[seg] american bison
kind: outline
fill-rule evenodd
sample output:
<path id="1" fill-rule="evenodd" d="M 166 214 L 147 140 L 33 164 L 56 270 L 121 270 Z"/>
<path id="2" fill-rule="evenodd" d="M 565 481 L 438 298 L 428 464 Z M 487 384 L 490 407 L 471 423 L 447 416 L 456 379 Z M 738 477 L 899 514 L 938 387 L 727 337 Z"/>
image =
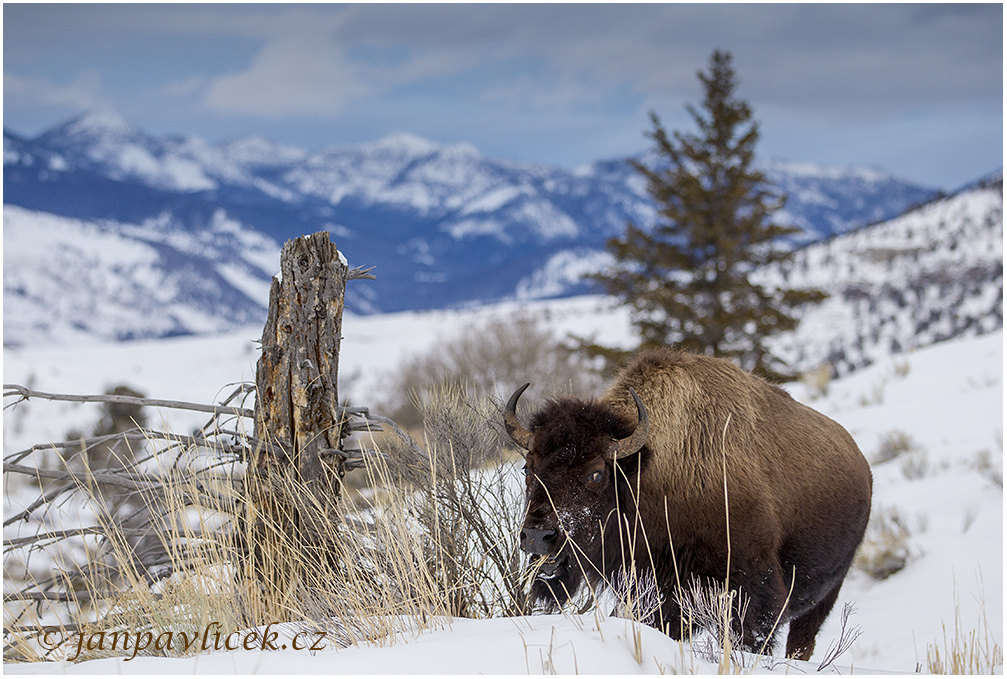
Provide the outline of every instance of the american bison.
<path id="1" fill-rule="evenodd" d="M 789 620 L 786 655 L 807 660 L 813 652 L 816 634 L 832 608 L 865 529 L 870 512 L 872 481 L 869 465 L 849 434 L 833 420 L 793 400 L 786 392 L 722 359 L 665 349 L 641 353 L 615 380 L 598 402 L 568 398 L 548 402 L 524 428 L 517 419 L 516 405 L 527 384 L 511 396 L 503 420 L 510 437 L 526 451 L 526 514 L 520 541 L 537 569 L 530 592 L 533 598 L 553 606 L 564 604 L 586 579 L 593 587 L 652 572 L 662 599 L 657 624 L 676 640 L 689 630 L 683 617 L 678 594 L 692 585 L 726 584 L 748 605 L 742 620 L 739 606 L 733 623 L 747 650 L 772 650 L 776 628 Z"/>

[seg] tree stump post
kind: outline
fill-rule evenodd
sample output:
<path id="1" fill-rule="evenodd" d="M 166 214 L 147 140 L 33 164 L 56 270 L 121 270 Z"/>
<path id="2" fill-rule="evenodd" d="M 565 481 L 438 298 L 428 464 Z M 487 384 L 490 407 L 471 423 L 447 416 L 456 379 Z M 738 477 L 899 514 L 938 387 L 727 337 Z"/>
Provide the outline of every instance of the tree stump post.
<path id="1" fill-rule="evenodd" d="M 256 374 L 255 438 L 271 445 L 257 454 L 248 473 L 251 530 L 250 541 L 251 571 L 266 610 L 281 612 L 304 580 L 328 555 L 325 535 L 330 535 L 346 461 L 360 451 L 343 452 L 340 442 L 351 431 L 345 411 L 339 407 L 337 381 L 341 328 L 346 281 L 358 278 L 375 278 L 364 270 L 349 269 L 325 231 L 287 241 L 281 252 L 281 277 L 272 279 L 269 307 Z"/>
<path id="2" fill-rule="evenodd" d="M 278 444 L 292 453 L 286 462 L 295 466 L 300 483 L 338 493 L 339 483 L 332 484 L 333 475 L 342 477 L 342 461 L 330 453 L 340 447 L 344 427 L 338 404 L 337 378 L 342 316 L 346 283 L 350 276 L 350 269 L 341 259 L 326 231 L 287 241 L 281 253 L 281 278 L 272 280 L 268 316 L 262 337 L 262 353 L 257 366 L 256 438 Z M 323 455 L 332 462 L 323 463 Z"/>

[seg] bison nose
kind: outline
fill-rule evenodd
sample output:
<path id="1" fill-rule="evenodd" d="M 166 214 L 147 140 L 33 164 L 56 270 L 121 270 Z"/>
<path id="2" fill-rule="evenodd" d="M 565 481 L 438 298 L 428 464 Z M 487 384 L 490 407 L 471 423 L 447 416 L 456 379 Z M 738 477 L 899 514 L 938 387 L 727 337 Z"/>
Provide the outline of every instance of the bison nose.
<path id="1" fill-rule="evenodd" d="M 545 555 L 552 554 L 554 550 L 553 547 L 557 533 L 554 529 L 546 529 L 530 528 L 526 527 L 521 530 L 521 548 L 526 552 L 538 555 Z"/>

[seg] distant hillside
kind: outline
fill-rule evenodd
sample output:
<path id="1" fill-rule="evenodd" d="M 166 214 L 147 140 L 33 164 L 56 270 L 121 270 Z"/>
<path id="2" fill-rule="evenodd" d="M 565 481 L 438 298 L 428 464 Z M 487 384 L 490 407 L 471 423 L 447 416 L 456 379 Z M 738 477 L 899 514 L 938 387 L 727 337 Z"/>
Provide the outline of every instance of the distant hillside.
<path id="1" fill-rule="evenodd" d="M 356 283 L 348 293 L 347 307 L 359 313 L 462 306 L 499 300 L 562 297 L 589 291 L 580 277 L 603 261 L 604 240 L 622 232 L 628 219 L 647 225 L 654 215 L 640 180 L 623 160 L 601 161 L 576 170 L 485 158 L 469 144 L 441 145 L 403 133 L 356 147 L 310 152 L 251 137 L 213 146 L 195 137 L 152 138 L 114 114 L 88 114 L 28 140 L 4 130 L 4 281 L 6 342 L 62 342 L 81 337 L 132 338 L 219 331 L 264 316 L 268 281 L 278 269 L 278 249 L 288 238 L 327 229 L 353 266 L 374 266 L 378 280 Z M 812 242 L 897 214 L 936 195 L 934 190 L 900 181 L 879 171 L 776 162 L 767 164 L 766 174 L 792 196 L 781 218 L 804 229 L 803 242 Z"/>
<path id="2" fill-rule="evenodd" d="M 776 347 L 794 365 L 807 369 L 829 363 L 841 376 L 883 357 L 952 338 L 985 334 L 1003 328 L 1003 196 L 1002 173 L 980 181 L 950 197 L 936 200 L 891 220 L 850 232 L 800 249 L 791 263 L 762 273 L 764 280 L 799 287 L 813 286 L 829 292 L 830 298 L 807 314 L 796 331 L 780 338 Z"/>

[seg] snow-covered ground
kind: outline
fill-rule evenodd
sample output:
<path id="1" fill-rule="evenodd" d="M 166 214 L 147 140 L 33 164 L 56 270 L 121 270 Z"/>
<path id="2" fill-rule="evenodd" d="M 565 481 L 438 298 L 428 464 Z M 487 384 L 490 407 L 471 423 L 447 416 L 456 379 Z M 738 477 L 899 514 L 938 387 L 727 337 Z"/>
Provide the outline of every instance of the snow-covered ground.
<path id="1" fill-rule="evenodd" d="M 952 341 L 889 358 L 830 385 L 828 396 L 807 401 L 804 385 L 795 385 L 792 393 L 848 428 L 869 461 L 875 459 L 884 435 L 893 431 L 905 432 L 915 443 L 915 451 L 873 466 L 874 484 L 873 511 L 896 510 L 908 527 L 910 559 L 906 568 L 880 583 L 855 569 L 841 590 L 840 601 L 853 601 L 859 610 L 850 620 L 861 627 L 863 634 L 844 660 L 857 666 L 912 672 L 917 662 L 924 662 L 926 644 L 943 638 L 942 625 L 953 631 L 956 592 L 965 629 L 980 627 L 980 605 L 984 605 L 993 638 L 1003 645 L 1003 491 L 980 473 L 986 464 L 1003 473 L 1003 331 L 975 339 Z M 838 616 L 832 614 L 820 634 L 820 643 L 839 634 Z"/>
<path id="2" fill-rule="evenodd" d="M 863 631 L 856 643 L 827 670 L 914 672 L 926 660 L 926 646 L 952 636 L 957 623 L 968 632 L 987 624 L 991 641 L 1003 646 L 1003 490 L 990 480 L 990 470 L 1003 471 L 1003 332 L 999 331 L 981 337 L 951 341 L 886 358 L 831 384 L 824 396 L 813 397 L 805 384 L 789 385 L 794 396 L 836 419 L 850 431 L 869 460 L 876 457 L 885 435 L 897 430 L 912 437 L 912 450 L 874 467 L 874 510 L 897 512 L 908 531 L 908 565 L 884 581 L 875 581 L 861 571 L 853 571 L 841 592 L 839 604 L 820 634 L 812 663 L 756 664 L 755 672 L 814 672 L 830 643 L 839 638 L 841 603 L 852 602 L 857 609 L 849 621 Z M 559 615 L 487 620 L 447 620 L 422 633 L 403 633 L 376 646 L 310 651 L 235 650 L 175 659 L 146 657 L 96 660 L 78 664 L 54 663 L 4 666 L 11 673 L 339 673 L 432 674 L 614 673 L 715 672 L 717 668 L 657 631 L 599 615 Z M 226 384 L 253 378 L 259 327 L 217 337 L 4 350 L 3 382 L 24 384 L 43 391 L 95 394 L 122 382 L 156 398 L 209 402 L 232 392 Z M 485 320 L 490 315 L 514 312 L 516 304 L 481 309 L 345 318 L 340 370 L 344 391 L 365 406 L 398 361 Z M 4 455 L 36 443 L 63 439 L 69 429 L 89 427 L 97 418 L 97 406 L 34 401 L 4 411 Z M 572 332 L 608 343 L 629 342 L 626 312 L 608 309 L 597 297 L 535 304 L 527 308 L 560 334 Z M 171 413 L 170 429 L 184 432 L 205 421 L 205 416 Z M 165 413 L 150 418 L 161 427 Z"/>

